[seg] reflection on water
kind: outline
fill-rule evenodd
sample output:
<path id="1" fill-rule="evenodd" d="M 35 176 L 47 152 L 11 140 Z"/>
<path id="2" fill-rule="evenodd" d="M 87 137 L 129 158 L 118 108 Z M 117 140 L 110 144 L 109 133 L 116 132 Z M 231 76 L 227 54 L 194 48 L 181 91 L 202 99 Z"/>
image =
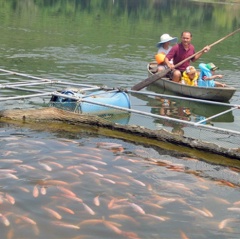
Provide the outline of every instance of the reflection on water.
<path id="1" fill-rule="evenodd" d="M 226 238 L 237 238 L 240 232 L 239 225 L 239 214 L 240 206 L 239 181 L 240 177 L 238 168 L 230 168 L 213 165 L 193 158 L 168 156 L 164 151 L 141 147 L 118 140 L 80 135 L 72 139 L 56 138 L 52 135 L 24 130 L 5 129 L 1 129 L 0 160 L 0 223 L 1 237 L 14 239 L 27 238 L 101 238 Z"/>
<path id="2" fill-rule="evenodd" d="M 141 96 L 141 98 L 145 97 L 144 98 L 152 108 L 151 113 L 158 113 L 161 115 L 166 115 L 170 117 L 196 122 L 203 121 L 202 124 L 206 124 L 218 127 L 218 123 L 230 123 L 234 122 L 234 116 L 232 111 L 227 112 L 225 113 L 221 113 L 230 109 L 231 107 L 220 105 L 208 104 L 200 102 L 184 100 L 175 98 L 176 99 L 169 99 L 164 97 L 160 97 L 150 98 L 145 96 Z M 172 95 L 173 93 L 166 91 L 157 87 L 153 85 L 148 86 L 148 90 L 161 94 Z M 209 118 L 216 115 L 218 115 L 217 117 Z M 231 124 L 228 124 L 230 128 L 231 128 Z M 167 109 L 168 114 L 165 113 Z M 158 103 L 155 101 L 158 100 Z"/>

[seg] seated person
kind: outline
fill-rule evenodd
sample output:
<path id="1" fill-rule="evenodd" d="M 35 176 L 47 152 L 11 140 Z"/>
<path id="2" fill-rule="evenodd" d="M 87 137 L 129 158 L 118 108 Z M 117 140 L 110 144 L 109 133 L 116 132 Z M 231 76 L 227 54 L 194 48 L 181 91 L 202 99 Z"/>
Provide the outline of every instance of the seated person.
<path id="1" fill-rule="evenodd" d="M 178 40 L 178 38 L 176 37 L 172 37 L 168 34 L 162 34 L 160 38 L 160 42 L 157 43 L 158 52 L 157 53 L 155 56 L 155 58 L 158 64 L 158 71 L 161 71 L 166 69 L 164 61 L 165 57 L 171 49 L 172 48 L 171 44 L 176 44 Z"/>
<path id="2" fill-rule="evenodd" d="M 198 85 L 197 83 L 198 77 L 199 79 L 199 74 L 196 70 L 194 66 L 188 66 L 184 72 L 183 73 L 181 83 L 184 84 L 192 86 L 196 86 Z"/>
<path id="3" fill-rule="evenodd" d="M 200 72 L 200 76 L 198 82 L 198 86 L 203 87 L 224 87 L 227 85 L 216 81 L 215 80 L 215 79 L 224 77 L 222 76 L 224 75 L 215 75 L 215 71 L 219 68 L 212 63 L 205 64 L 203 63 L 198 64 L 201 71 Z"/>

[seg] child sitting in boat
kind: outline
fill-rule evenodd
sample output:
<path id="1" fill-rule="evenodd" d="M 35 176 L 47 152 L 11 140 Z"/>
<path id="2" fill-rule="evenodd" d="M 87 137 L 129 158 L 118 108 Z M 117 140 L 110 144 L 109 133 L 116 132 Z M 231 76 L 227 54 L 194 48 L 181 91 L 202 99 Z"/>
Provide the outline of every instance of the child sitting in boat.
<path id="1" fill-rule="evenodd" d="M 198 82 L 198 86 L 203 87 L 224 87 L 227 85 L 222 83 L 215 81 L 215 79 L 224 77 L 222 76 L 224 75 L 217 74 L 219 75 L 215 75 L 215 71 L 219 68 L 212 63 L 205 64 L 203 63 L 198 64 L 201 71 L 200 72 L 200 76 Z"/>
<path id="2" fill-rule="evenodd" d="M 199 77 L 199 73 L 197 71 L 194 66 L 188 66 L 184 72 L 183 71 L 181 83 L 184 84 L 192 86 L 196 86 L 198 85 L 197 81 Z"/>

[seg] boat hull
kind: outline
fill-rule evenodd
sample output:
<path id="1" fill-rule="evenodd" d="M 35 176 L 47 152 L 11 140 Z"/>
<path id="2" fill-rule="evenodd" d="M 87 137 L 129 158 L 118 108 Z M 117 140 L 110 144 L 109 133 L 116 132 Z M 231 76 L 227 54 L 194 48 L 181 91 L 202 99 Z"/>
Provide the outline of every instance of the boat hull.
<path id="1" fill-rule="evenodd" d="M 163 89 L 164 90 L 170 91 L 180 95 L 193 98 L 223 102 L 228 102 L 232 97 L 236 91 L 236 89 L 232 87 L 226 86 L 228 87 L 198 87 L 181 84 L 172 81 L 167 78 L 162 78 L 153 83 L 153 84 Z M 150 76 L 154 74 L 152 70 L 153 68 L 150 63 L 149 65 L 148 63 L 148 75 Z"/>

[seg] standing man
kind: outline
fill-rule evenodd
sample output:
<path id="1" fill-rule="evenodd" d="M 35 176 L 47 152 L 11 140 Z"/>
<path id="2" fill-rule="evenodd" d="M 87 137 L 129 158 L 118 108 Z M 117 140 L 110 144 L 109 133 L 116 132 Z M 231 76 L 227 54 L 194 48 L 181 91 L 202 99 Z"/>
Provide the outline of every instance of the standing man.
<path id="1" fill-rule="evenodd" d="M 174 45 L 166 56 L 164 61 L 167 66 L 173 70 L 172 75 L 172 80 L 179 83 L 181 82 L 181 78 L 182 74 L 190 64 L 190 61 L 194 62 L 201 57 L 201 56 L 204 52 L 208 52 L 211 48 L 208 46 L 204 47 L 201 52 L 192 58 L 192 59 L 185 62 L 179 66 L 175 68 L 175 65 L 187 58 L 195 54 L 195 49 L 193 45 L 191 44 L 192 36 L 191 32 L 187 31 L 183 31 L 181 35 L 181 43 Z M 173 64 L 171 64 L 170 59 L 173 59 Z"/>

